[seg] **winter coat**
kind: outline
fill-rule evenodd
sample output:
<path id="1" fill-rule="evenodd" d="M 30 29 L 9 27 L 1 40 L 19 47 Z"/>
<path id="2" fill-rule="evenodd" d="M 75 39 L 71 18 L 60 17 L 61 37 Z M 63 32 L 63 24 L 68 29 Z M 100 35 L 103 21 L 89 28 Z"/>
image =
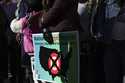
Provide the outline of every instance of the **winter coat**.
<path id="1" fill-rule="evenodd" d="M 48 0 L 48 9 L 47 14 L 46 12 L 43 16 L 43 21 L 42 25 L 45 27 L 50 29 L 50 31 L 66 31 L 79 30 L 80 24 L 79 20 L 79 16 L 77 12 L 78 2 L 78 0 Z"/>
<path id="2" fill-rule="evenodd" d="M 125 6 L 123 7 L 122 7 L 120 11 L 118 16 L 117 17 L 115 23 L 114 21 L 114 25 L 112 31 L 112 39 L 119 40 L 125 40 Z"/>
<path id="3" fill-rule="evenodd" d="M 0 60 L 0 64 L 2 67 L 0 69 L 0 78 L 7 77 L 8 73 L 8 60 L 7 51 L 8 53 L 7 47 L 8 49 L 7 44 L 6 31 L 6 17 L 4 12 L 2 8 L 0 6 L 0 54 L 1 52 L 0 57 L 1 57 Z M 3 65 L 5 66 L 2 66 Z"/>

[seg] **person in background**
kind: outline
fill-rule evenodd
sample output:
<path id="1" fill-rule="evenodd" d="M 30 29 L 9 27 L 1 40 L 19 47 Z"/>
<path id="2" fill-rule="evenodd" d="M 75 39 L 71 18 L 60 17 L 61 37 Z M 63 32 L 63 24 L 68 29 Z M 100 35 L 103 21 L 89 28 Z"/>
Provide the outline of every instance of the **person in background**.
<path id="1" fill-rule="evenodd" d="M 16 34 L 11 31 L 10 26 L 9 26 L 11 21 L 15 16 L 15 12 L 17 3 L 15 3 L 11 0 L 2 0 L 2 3 L 1 1 L 0 5 L 3 9 L 7 18 L 6 21 L 6 32 L 7 38 L 8 42 L 7 40 L 8 52 L 7 51 L 8 55 L 8 72 L 9 70 L 8 74 L 9 72 L 8 78 L 11 83 L 16 83 L 14 82 L 18 83 L 21 83 L 21 81 L 19 81 L 20 75 L 19 76 L 20 68 L 20 47 L 17 41 L 16 40 Z"/>
<path id="2" fill-rule="evenodd" d="M 8 50 L 7 47 L 8 49 L 7 45 L 7 41 L 6 32 L 6 17 L 5 13 L 0 5 L 0 54 L 1 52 L 0 56 L 1 54 L 0 61 L 0 66 L 1 64 L 0 73 L 0 83 L 4 83 L 4 80 L 8 78 L 8 58 L 7 54 Z"/>
<path id="3" fill-rule="evenodd" d="M 96 62 L 95 60 L 96 64 L 95 62 L 96 66 L 95 66 L 96 71 L 95 76 L 97 80 L 96 79 L 96 83 L 105 83 L 105 80 L 108 83 L 114 83 L 112 82 L 108 82 L 108 81 L 111 76 L 112 75 L 108 76 L 109 72 L 108 68 L 109 66 L 109 62 L 110 64 L 109 60 L 111 59 L 109 59 L 111 51 L 107 51 L 108 48 L 112 46 L 110 46 L 111 44 L 111 36 L 113 25 L 114 20 L 116 16 L 117 16 L 119 11 L 119 7 L 117 3 L 118 0 L 99 0 L 99 5 L 97 6 L 97 10 L 94 18 L 93 29 L 94 35 L 96 39 L 96 60 L 95 58 Z M 115 82 L 118 83 L 120 82 Z M 113 72 L 113 69 L 112 70 Z"/>
<path id="4" fill-rule="evenodd" d="M 77 12 L 78 2 L 78 0 L 43 0 L 44 11 L 45 9 L 46 13 L 44 13 L 41 19 L 42 29 L 43 27 L 53 32 L 58 32 L 67 31 L 80 30 L 79 26 L 80 28 L 79 16 Z"/>
<path id="5" fill-rule="evenodd" d="M 111 37 L 111 33 L 113 25 L 114 20 L 118 14 L 120 10 L 120 8 L 118 4 L 118 1 L 121 1 L 119 0 L 106 0 L 106 6 L 105 10 L 106 8 L 105 13 L 105 28 L 103 30 L 105 40 L 108 44 L 108 40 L 110 43 Z"/>
<path id="6" fill-rule="evenodd" d="M 119 1 L 121 5 L 120 10 L 113 23 L 113 27 L 111 33 L 111 45 L 108 47 L 107 52 L 105 56 L 105 69 L 106 83 L 120 83 L 124 83 L 125 81 L 123 82 L 123 77 L 125 77 L 125 0 L 119 0 Z"/>
<path id="7" fill-rule="evenodd" d="M 87 49 L 89 48 L 85 46 L 89 45 L 85 43 L 89 43 L 85 41 L 89 40 L 88 39 L 89 27 L 89 21 L 90 23 L 89 18 L 88 7 L 87 9 L 88 5 L 88 2 L 90 1 L 86 0 L 79 0 L 78 7 L 77 11 L 80 16 L 80 22 L 81 26 L 84 31 L 85 32 L 81 34 L 82 38 L 81 42 L 82 40 L 82 42 L 80 46 L 81 50 L 80 51 L 80 82 L 83 83 L 87 83 L 88 76 L 87 78 L 88 74 L 87 72 L 88 70 L 87 66 L 88 68 L 88 63 L 87 65 L 88 61 L 87 63 L 88 59 L 87 61 L 88 57 L 86 50 Z"/>
<path id="8" fill-rule="evenodd" d="M 34 53 L 33 48 L 32 37 L 32 33 L 40 33 L 41 31 L 41 29 L 39 25 L 39 18 L 41 14 L 42 8 L 42 1 L 40 0 L 20 0 L 22 1 L 18 3 L 19 5 L 17 9 L 16 16 L 17 17 L 12 20 L 10 25 L 11 29 L 14 33 L 21 34 L 21 49 L 22 47 L 21 52 L 22 50 L 21 55 L 21 66 L 23 70 L 22 72 L 24 72 L 24 74 L 22 74 L 23 79 L 22 79 L 24 83 L 30 83 L 28 82 L 32 83 L 33 81 L 33 80 L 37 83 L 37 81 L 33 78 L 32 80 L 33 74 L 31 70 L 31 62 L 30 60 L 32 56 L 33 58 L 33 51 Z M 18 37 L 17 35 L 17 39 L 18 41 Z"/>
<path id="9" fill-rule="evenodd" d="M 74 31 L 78 31 L 79 33 L 80 49 L 81 47 L 81 39 L 84 37 L 81 35 L 84 31 L 82 27 L 81 29 L 80 20 L 80 18 L 78 12 L 77 13 L 78 5 L 79 0 L 43 0 L 43 7 L 46 8 L 42 10 L 45 10 L 45 14 L 44 12 L 41 18 L 41 23 L 42 27 L 40 28 L 45 29 L 49 32 L 59 32 Z M 80 66 L 82 66 L 81 63 Z"/>
<path id="10" fill-rule="evenodd" d="M 87 29 L 85 29 L 87 32 L 88 33 L 86 38 L 87 40 L 88 41 L 84 42 L 84 46 L 82 47 L 87 48 L 82 51 L 86 50 L 84 58 L 86 57 L 86 59 L 84 59 L 84 64 L 86 60 L 86 69 L 87 73 L 83 73 L 86 74 L 86 82 L 84 83 L 105 83 L 104 68 L 104 64 L 103 66 L 104 62 L 103 61 L 104 53 L 105 43 L 104 45 L 103 31 L 105 23 L 105 6 L 106 8 L 105 0 L 91 0 L 93 1 L 88 1 L 88 12 L 89 18 L 88 25 Z M 86 22 L 86 18 L 85 20 L 82 20 Z M 84 25 L 83 25 L 84 27 L 86 26 Z M 85 69 L 84 67 L 83 69 Z"/>

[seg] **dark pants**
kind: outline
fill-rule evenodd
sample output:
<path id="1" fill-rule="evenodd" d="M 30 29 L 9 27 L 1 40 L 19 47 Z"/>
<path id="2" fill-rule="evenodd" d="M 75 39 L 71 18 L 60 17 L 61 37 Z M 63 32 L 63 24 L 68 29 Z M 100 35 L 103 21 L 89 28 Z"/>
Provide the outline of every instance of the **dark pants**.
<path id="1" fill-rule="evenodd" d="M 106 83 L 122 83 L 123 79 L 123 75 L 125 75 L 125 39 L 124 41 L 118 40 L 113 40 L 110 46 L 108 46 L 106 51 L 105 54 L 104 63 L 104 67 L 106 79 Z"/>
<path id="2" fill-rule="evenodd" d="M 22 77 L 23 83 L 34 83 L 33 79 L 33 75 L 32 72 L 30 58 L 32 58 L 28 55 L 26 54 L 22 56 L 22 75 L 21 73 Z"/>
<path id="3" fill-rule="evenodd" d="M 103 59 L 104 57 L 104 53 L 105 45 L 103 41 L 99 40 L 95 41 L 96 42 L 92 41 L 93 43 L 92 42 L 92 47 L 90 51 L 91 54 L 88 56 L 88 79 L 87 83 L 105 83 L 104 67 Z"/>
<path id="4" fill-rule="evenodd" d="M 104 76 L 105 78 L 104 73 L 104 62 L 103 64 L 104 50 L 105 46 L 103 42 L 102 41 L 90 40 L 91 41 L 84 42 L 82 47 L 83 47 L 82 49 L 83 55 L 80 56 L 80 64 L 81 62 L 80 67 L 80 71 L 81 69 L 80 73 L 81 78 L 80 82 L 81 81 L 80 83 L 105 83 L 104 79 L 105 80 Z"/>
<path id="5" fill-rule="evenodd" d="M 10 77 L 9 78 L 9 79 L 11 83 L 16 83 L 14 82 L 19 83 L 20 83 L 22 82 L 18 79 L 22 78 L 20 76 L 21 68 L 21 64 L 20 51 L 20 47 L 16 41 L 17 40 L 13 40 L 11 43 L 11 44 L 8 45 L 8 58 L 9 62 L 8 60 L 9 70 L 9 74 L 10 72 L 12 76 Z"/>

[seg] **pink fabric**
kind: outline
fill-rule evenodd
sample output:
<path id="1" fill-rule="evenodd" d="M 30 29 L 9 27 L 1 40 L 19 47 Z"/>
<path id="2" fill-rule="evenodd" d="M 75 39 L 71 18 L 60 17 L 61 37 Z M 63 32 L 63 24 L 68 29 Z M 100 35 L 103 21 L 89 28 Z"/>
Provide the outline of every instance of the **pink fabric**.
<path id="1" fill-rule="evenodd" d="M 21 31 L 23 34 L 23 41 L 24 51 L 27 53 L 33 53 L 34 52 L 32 38 L 32 33 L 39 33 L 40 32 L 39 23 L 38 25 L 39 21 L 38 23 L 39 20 L 38 19 L 39 17 L 34 20 L 31 28 L 29 28 L 27 27 L 28 19 L 27 21 L 26 17 L 24 17 L 19 20 L 21 22 L 22 26 L 22 31 Z"/>
<path id="2" fill-rule="evenodd" d="M 28 53 L 34 52 L 33 49 L 32 36 L 32 32 L 29 28 L 25 28 L 24 30 L 23 28 L 23 35 L 24 33 L 23 38 L 23 44 L 25 52 Z"/>

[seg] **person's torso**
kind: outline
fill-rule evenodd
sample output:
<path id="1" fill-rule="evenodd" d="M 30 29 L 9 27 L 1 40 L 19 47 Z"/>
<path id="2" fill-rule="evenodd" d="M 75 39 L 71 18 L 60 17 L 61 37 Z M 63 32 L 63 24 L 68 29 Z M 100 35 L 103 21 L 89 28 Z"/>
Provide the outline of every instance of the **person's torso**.
<path id="1" fill-rule="evenodd" d="M 7 4 L 4 3 L 0 4 L 1 6 L 4 10 L 9 22 L 13 19 L 15 15 L 16 7 L 17 4 L 15 3 L 11 3 Z"/>
<path id="2" fill-rule="evenodd" d="M 114 24 L 114 26 L 112 32 L 112 39 L 119 40 L 125 40 L 125 7 L 123 7 L 120 11 L 119 15 L 117 16 L 116 21 Z"/>
<path id="3" fill-rule="evenodd" d="M 10 43 L 15 42 L 15 40 L 16 36 L 15 38 L 16 34 L 11 31 L 10 26 L 10 22 L 15 18 L 16 4 L 17 3 L 12 3 L 14 2 L 8 4 L 2 3 L 0 4 L 4 11 L 6 16 L 6 33 L 8 41 L 8 44 L 12 44 Z"/>
<path id="4" fill-rule="evenodd" d="M 79 22 L 80 18 L 79 20 L 79 15 L 77 11 L 78 4 L 78 0 L 72 0 L 71 2 L 73 3 L 70 3 L 71 4 L 66 7 L 68 8 L 64 10 L 67 10 L 65 11 L 61 11 L 63 12 L 59 11 L 60 16 L 61 15 L 59 19 L 61 19 L 61 21 L 59 21 L 57 25 L 53 26 L 56 27 L 54 26 L 58 27 L 62 27 L 62 28 L 67 26 L 68 27 L 70 28 L 61 29 L 65 31 L 66 29 L 66 31 L 69 30 L 76 30 L 74 29 L 78 30 L 78 28 L 80 25 L 80 20 Z M 57 0 L 48 0 L 49 4 L 49 8 L 50 6 L 49 10 L 53 5 L 56 5 L 53 3 Z M 68 2 L 69 1 L 71 0 L 67 0 L 67 4 Z M 64 2 L 64 6 L 66 6 L 65 4 Z M 64 15 L 61 14 L 62 12 L 63 14 Z"/>
<path id="5" fill-rule="evenodd" d="M 6 32 L 5 34 L 6 30 L 6 17 L 4 12 L 2 8 L 0 6 L 0 51 L 2 54 L 1 55 L 3 58 L 6 57 L 7 53 L 6 55 L 7 49 L 7 43 Z M 2 55 L 3 54 L 5 55 Z"/>

